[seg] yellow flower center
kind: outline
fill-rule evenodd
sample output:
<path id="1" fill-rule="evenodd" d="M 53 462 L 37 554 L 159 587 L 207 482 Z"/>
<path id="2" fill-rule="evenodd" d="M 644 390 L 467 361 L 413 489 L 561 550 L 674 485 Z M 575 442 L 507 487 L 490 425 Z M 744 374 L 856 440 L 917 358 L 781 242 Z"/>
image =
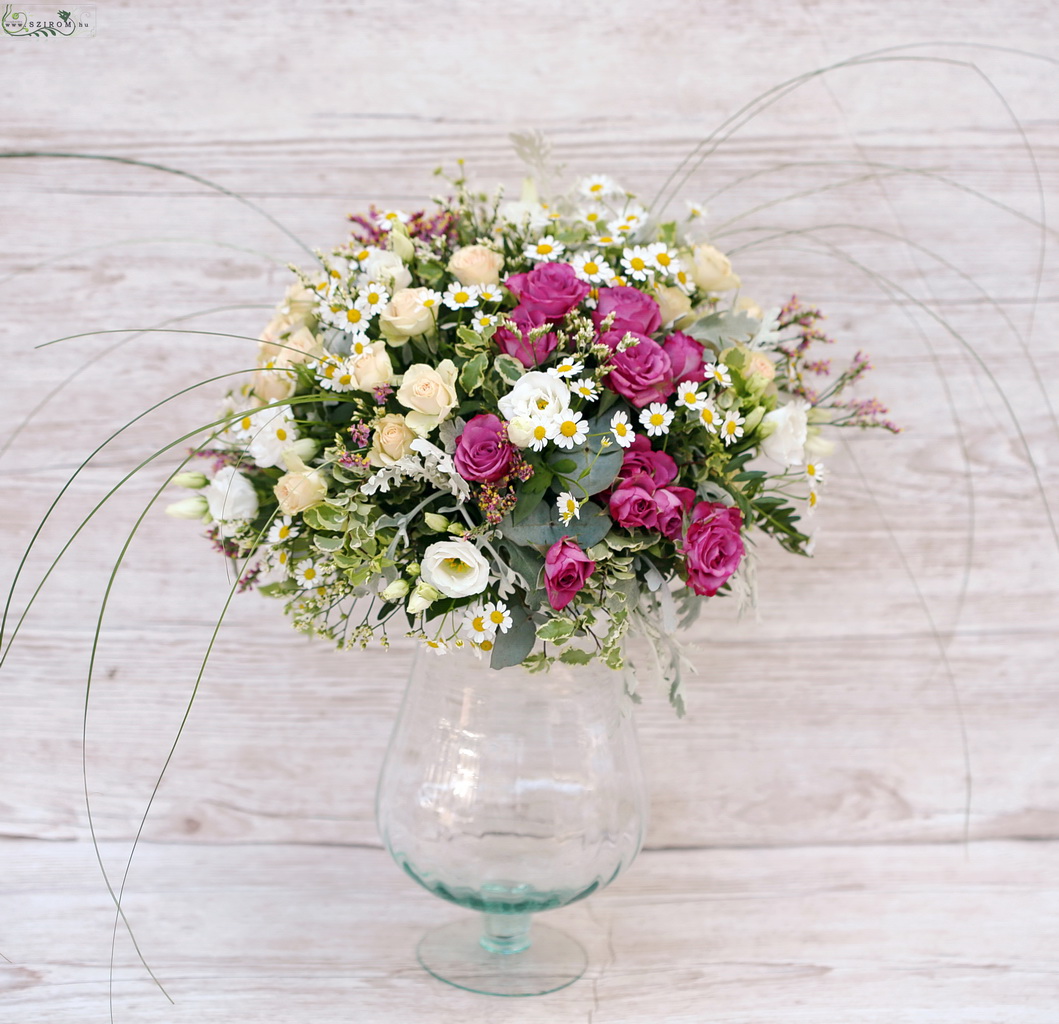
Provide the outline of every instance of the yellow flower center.
<path id="1" fill-rule="evenodd" d="M 285 441 L 288 436 L 287 432 L 283 428 L 279 428 L 276 432 L 276 438 L 281 441 Z"/>
<path id="2" fill-rule="evenodd" d="M 614 429 L 616 434 L 620 437 L 624 437 L 627 435 L 628 431 L 627 425 L 621 422 L 620 422 L 615 425 Z"/>
<path id="3" fill-rule="evenodd" d="M 504 622 L 504 614 L 498 610 L 493 610 L 489 616 L 490 621 L 495 624 L 499 625 Z"/>
<path id="4" fill-rule="evenodd" d="M 710 425 L 714 422 L 714 413 L 708 408 L 703 408 L 701 411 L 701 419 L 705 424 Z"/>
<path id="5" fill-rule="evenodd" d="M 248 430 L 251 428 L 252 422 L 249 416 L 243 418 L 240 422 L 241 428 L 244 430 Z"/>
<path id="6" fill-rule="evenodd" d="M 671 263 L 671 257 L 665 252 L 657 253 L 656 259 L 659 264 L 664 267 L 668 267 Z"/>
<path id="7" fill-rule="evenodd" d="M 643 259 L 639 257 L 634 257 L 630 260 L 630 264 L 633 270 L 642 271 L 646 265 Z"/>
<path id="8" fill-rule="evenodd" d="M 356 323 L 361 321 L 362 317 L 362 313 L 359 310 L 351 309 L 346 312 L 347 321 L 351 323 Z"/>
<path id="9" fill-rule="evenodd" d="M 310 567 L 303 570 L 303 576 L 306 581 L 310 581 L 316 578 L 317 572 L 314 568 Z"/>
<path id="10" fill-rule="evenodd" d="M 598 194 L 602 193 L 603 189 L 603 185 L 599 183 L 594 183 L 589 187 L 590 192 L 594 194 Z"/>
<path id="11" fill-rule="evenodd" d="M 472 628 L 477 632 L 483 632 L 485 629 L 484 617 L 480 615 L 472 618 Z"/>
<path id="12" fill-rule="evenodd" d="M 664 421 L 664 415 L 659 413 L 655 413 L 650 416 L 650 421 L 653 426 L 659 426 L 663 425 Z"/>
<path id="13" fill-rule="evenodd" d="M 539 243 L 536 248 L 536 252 L 540 255 L 549 255 L 553 250 L 552 244 L 544 243 Z"/>
<path id="14" fill-rule="evenodd" d="M 461 290 L 454 294 L 454 298 L 456 302 L 461 303 L 467 302 L 469 299 L 469 293 L 465 291 Z"/>
<path id="15" fill-rule="evenodd" d="M 284 540 L 288 538 L 290 534 L 290 527 L 286 525 L 283 525 L 278 532 L 279 539 Z"/>
<path id="16" fill-rule="evenodd" d="M 566 437 L 571 437 L 575 435 L 577 431 L 577 423 L 574 421 L 564 421 L 561 426 L 560 429 L 561 434 Z"/>
<path id="17" fill-rule="evenodd" d="M 697 393 L 693 391 L 689 391 L 684 393 L 684 401 L 689 404 L 692 404 L 697 400 Z"/>
<path id="18" fill-rule="evenodd" d="M 600 273 L 598 264 L 593 261 L 587 261 L 583 268 L 586 274 L 593 275 Z"/>
<path id="19" fill-rule="evenodd" d="M 539 440 L 545 439 L 547 432 L 546 428 L 542 425 L 536 425 L 533 429 L 533 433 L 534 439 Z"/>
<path id="20" fill-rule="evenodd" d="M 444 563 L 451 572 L 458 574 L 466 572 L 470 569 L 470 565 L 459 558 L 454 557 L 444 559 Z"/>
<path id="21" fill-rule="evenodd" d="M 480 649 L 486 652 L 488 652 L 492 650 L 494 646 L 491 640 L 482 640 L 479 645 Z"/>

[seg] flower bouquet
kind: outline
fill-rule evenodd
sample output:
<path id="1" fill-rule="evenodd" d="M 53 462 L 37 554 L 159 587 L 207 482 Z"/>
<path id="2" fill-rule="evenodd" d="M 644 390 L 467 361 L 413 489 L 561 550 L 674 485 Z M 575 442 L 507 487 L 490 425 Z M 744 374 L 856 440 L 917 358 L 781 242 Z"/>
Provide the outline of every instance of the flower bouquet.
<path id="1" fill-rule="evenodd" d="M 809 553 L 807 521 L 817 502 L 832 427 L 893 427 L 879 402 L 849 398 L 846 390 L 870 368 L 862 353 L 836 372 L 819 350 L 832 341 L 820 329 L 821 312 L 794 299 L 768 310 L 746 297 L 728 258 L 708 242 L 705 211 L 691 203 L 684 220 L 662 220 L 606 175 L 592 175 L 544 201 L 529 178 L 518 202 L 472 190 L 461 176 L 430 211 L 372 210 L 352 217 L 352 237 L 301 269 L 261 336 L 258 368 L 248 384 L 229 394 L 222 426 L 196 454 L 207 468 L 176 477 L 196 494 L 169 507 L 174 515 L 204 519 L 217 549 L 239 563 L 240 584 L 282 599 L 295 627 L 347 647 L 387 640 L 395 627 L 439 654 L 463 649 L 498 669 L 519 664 L 532 671 L 596 660 L 621 669 L 629 630 L 646 637 L 676 710 L 682 710 L 682 670 L 688 663 L 675 635 L 711 596 L 726 594 L 753 601 L 753 547 L 767 536 L 794 554 Z"/>

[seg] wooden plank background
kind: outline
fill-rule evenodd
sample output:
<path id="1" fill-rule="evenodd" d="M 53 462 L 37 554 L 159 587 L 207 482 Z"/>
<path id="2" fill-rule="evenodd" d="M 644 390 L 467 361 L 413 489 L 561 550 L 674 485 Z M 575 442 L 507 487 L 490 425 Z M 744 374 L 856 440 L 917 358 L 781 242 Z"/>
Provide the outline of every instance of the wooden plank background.
<path id="1" fill-rule="evenodd" d="M 887 399 L 905 434 L 848 437 L 832 458 L 812 561 L 761 550 L 759 615 L 741 620 L 719 601 L 694 629 L 700 675 L 689 691 L 690 717 L 678 722 L 656 692 L 639 711 L 653 804 L 643 889 L 620 890 L 649 908 L 665 878 L 688 879 L 706 850 L 746 850 L 788 852 L 794 874 L 808 863 L 799 848 L 857 847 L 919 862 L 922 845 L 981 841 L 989 849 L 1026 850 L 1018 841 L 1059 839 L 1058 543 L 1042 495 L 1059 511 L 1055 226 L 1034 227 L 1054 207 L 1059 176 L 1057 9 L 1053 3 L 766 3 L 445 3 L 204 4 L 99 3 L 93 39 L 0 40 L 5 151 L 97 154 L 172 166 L 248 198 L 312 247 L 343 238 L 345 216 L 373 202 L 409 207 L 441 188 L 431 171 L 463 157 L 474 180 L 516 187 L 522 171 L 505 137 L 510 129 L 541 128 L 571 175 L 605 170 L 649 200 L 681 158 L 748 102 L 786 79 L 867 51 L 904 46 L 865 65 L 838 69 L 779 99 L 709 151 L 678 197 L 708 200 L 719 244 L 733 250 L 747 292 L 768 307 L 796 293 L 826 310 L 842 356 L 866 348 L 877 366 L 865 390 Z M 253 361 L 252 343 L 186 334 L 106 335 L 33 349 L 66 334 L 167 324 L 256 336 L 301 250 L 260 213 L 193 180 L 116 162 L 27 157 L 0 161 L 2 332 L 0 455 L 0 580 L 9 581 L 45 510 L 78 464 L 125 421 L 179 389 Z M 133 479 L 79 537 L 29 616 L 0 674 L 0 837 L 0 865 L 61 839 L 89 858 L 86 787 L 97 837 L 126 852 L 185 711 L 210 631 L 228 590 L 224 567 L 191 525 L 149 514 L 135 537 L 110 598 L 81 747 L 90 641 L 105 583 L 129 527 L 174 464 L 165 460 Z M 294 635 L 277 606 L 250 595 L 235 601 L 143 833 L 156 873 L 210 855 L 261 858 L 254 885 L 337 846 L 376 848 L 372 790 L 410 659 L 409 648 L 342 655 Z M 213 415 L 218 385 L 176 400 L 113 441 L 71 485 L 29 559 L 13 606 L 19 610 L 80 518 L 142 457 Z M 28 870 L 19 875 L 13 912 L 83 913 L 105 890 L 67 900 Z M 75 1020 L 95 990 L 61 1010 L 52 968 L 20 1020 Z M 651 1007 L 614 992 L 595 1020 L 648 1020 Z M 772 1004 L 734 1001 L 725 1020 L 788 1020 Z M 697 971 L 699 966 L 643 935 L 635 949 Z M 853 997 L 810 1019 L 856 1020 Z M 1027 927 L 1032 955 L 1047 961 L 1040 916 Z M 1056 881 L 1041 859 L 1027 875 L 1039 894 Z M 390 900 L 427 908 L 397 877 Z M 1042 1010 L 1047 979 L 1026 1000 Z M 855 880 L 856 859 L 835 869 Z"/>

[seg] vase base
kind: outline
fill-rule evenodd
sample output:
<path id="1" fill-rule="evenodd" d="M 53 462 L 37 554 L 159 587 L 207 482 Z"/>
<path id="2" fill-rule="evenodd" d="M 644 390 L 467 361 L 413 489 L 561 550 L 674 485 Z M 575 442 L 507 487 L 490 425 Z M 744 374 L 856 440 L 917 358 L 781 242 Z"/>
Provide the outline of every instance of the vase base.
<path id="1" fill-rule="evenodd" d="M 418 961 L 433 976 L 456 987 L 477 993 L 511 997 L 541 995 L 566 987 L 581 977 L 587 966 L 587 956 L 580 943 L 559 930 L 536 923 L 532 926 L 532 941 L 529 947 L 517 952 L 491 952 L 482 946 L 482 927 L 479 919 L 471 918 L 450 923 L 431 930 L 424 935 L 417 948 Z"/>

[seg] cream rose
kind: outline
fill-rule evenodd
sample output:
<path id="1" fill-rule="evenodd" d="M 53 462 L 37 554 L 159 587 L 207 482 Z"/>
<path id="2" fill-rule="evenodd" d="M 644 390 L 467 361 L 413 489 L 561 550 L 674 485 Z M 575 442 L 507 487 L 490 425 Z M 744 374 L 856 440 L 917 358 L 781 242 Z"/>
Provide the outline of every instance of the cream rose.
<path id="1" fill-rule="evenodd" d="M 693 252 L 692 276 L 696 284 L 705 291 L 716 292 L 726 291 L 739 287 L 741 279 L 733 272 L 730 260 L 716 248 L 707 244 L 695 245 Z"/>
<path id="2" fill-rule="evenodd" d="M 271 403 L 288 398 L 295 392 L 296 382 L 294 375 L 287 371 L 264 368 L 256 371 L 252 378 L 252 389 L 255 395 L 267 403 Z"/>
<path id="3" fill-rule="evenodd" d="M 490 565 L 473 543 L 463 540 L 437 541 L 426 548 L 421 564 L 421 579 L 446 596 L 454 598 L 468 597 L 483 592 L 489 581 Z"/>
<path id="4" fill-rule="evenodd" d="M 274 360 L 275 368 L 282 369 L 305 363 L 310 359 L 320 357 L 323 353 L 323 345 L 319 338 L 306 327 L 301 327 L 284 339 Z"/>
<path id="5" fill-rule="evenodd" d="M 303 471 L 288 472 L 277 481 L 274 491 L 281 512 L 285 515 L 293 515 L 321 502 L 327 495 L 327 478 L 317 469 L 307 469 Z"/>
<path id="6" fill-rule="evenodd" d="M 763 320 L 765 315 L 763 309 L 756 301 L 749 297 L 744 297 L 739 298 L 734 307 L 736 312 L 744 312 L 751 317 L 759 321 Z"/>
<path id="7" fill-rule="evenodd" d="M 446 418 L 458 402 L 455 387 L 457 372 L 455 364 L 446 358 L 435 369 L 425 364 L 413 364 L 407 370 L 396 396 L 399 402 L 412 411 L 406 417 L 407 424 L 421 434 L 426 434 Z"/>
<path id="8" fill-rule="evenodd" d="M 745 376 L 766 384 L 774 380 L 776 371 L 774 362 L 764 353 L 757 350 L 749 354 L 744 372 Z"/>
<path id="9" fill-rule="evenodd" d="M 400 414 L 393 413 L 382 416 L 376 423 L 371 449 L 368 454 L 369 463 L 377 467 L 389 467 L 411 452 L 411 443 L 419 435 L 409 427 L 404 416 Z"/>
<path id="10" fill-rule="evenodd" d="M 372 343 L 361 355 L 352 359 L 352 374 L 358 390 L 371 391 L 377 386 L 390 383 L 393 376 L 393 371 L 386 344 L 380 341 Z"/>
<path id="11" fill-rule="evenodd" d="M 401 344 L 410 337 L 419 336 L 434 327 L 436 310 L 424 305 L 423 300 L 431 293 L 429 288 L 405 288 L 395 293 L 379 315 L 379 328 L 391 344 Z"/>
<path id="12" fill-rule="evenodd" d="M 681 289 L 671 286 L 657 286 L 655 292 L 655 296 L 661 311 L 662 325 L 668 325 L 680 320 L 691 312 L 691 300 Z"/>
<path id="13" fill-rule="evenodd" d="M 315 292 L 298 283 L 288 288 L 284 301 L 278 306 L 276 314 L 266 326 L 259 337 L 263 343 L 261 363 L 278 357 L 283 350 L 280 346 L 284 334 L 292 334 L 311 325 L 314 321 L 313 312 L 320 297 Z"/>
<path id="14" fill-rule="evenodd" d="M 476 244 L 459 248 L 452 256 L 447 266 L 448 271 L 452 274 L 464 285 L 495 284 L 499 283 L 499 276 L 504 264 L 504 257 L 499 253 L 485 246 Z"/>

